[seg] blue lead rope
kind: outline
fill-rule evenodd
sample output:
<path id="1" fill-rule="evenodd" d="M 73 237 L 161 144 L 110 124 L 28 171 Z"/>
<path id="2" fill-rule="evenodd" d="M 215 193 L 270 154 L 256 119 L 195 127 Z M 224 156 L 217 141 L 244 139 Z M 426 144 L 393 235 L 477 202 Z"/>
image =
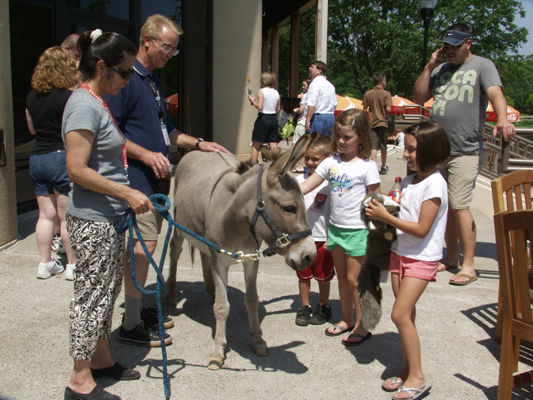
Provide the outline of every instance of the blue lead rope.
<path id="1" fill-rule="evenodd" d="M 165 397 L 166 400 L 170 399 L 171 393 L 170 380 L 168 374 L 168 363 L 165 340 L 165 333 L 163 325 L 163 312 L 162 295 L 165 282 L 163 274 L 164 261 L 167 253 L 173 227 L 180 229 L 205 244 L 214 249 L 219 253 L 225 254 L 236 259 L 242 259 L 243 252 L 230 252 L 221 248 L 220 246 L 200 236 L 189 229 L 173 220 L 168 211 L 170 207 L 170 200 L 166 195 L 160 194 L 154 194 L 149 197 L 155 209 L 168 223 L 168 227 L 159 264 L 157 264 L 147 247 L 137 225 L 135 213 L 130 209 L 121 217 L 119 230 L 124 231 L 128 230 L 129 234 L 128 242 L 129 246 L 130 266 L 130 272 L 132 281 L 139 292 L 146 295 L 155 295 L 157 306 L 159 332 L 162 355 L 163 380 Z M 137 279 L 134 263 L 134 239 L 133 232 L 135 232 L 140 243 L 153 268 L 157 275 L 156 286 L 156 290 L 148 290 L 141 286 Z"/>
<path id="2" fill-rule="evenodd" d="M 155 295 L 156 300 L 159 326 L 159 333 L 162 355 L 162 361 L 164 392 L 166 400 L 170 399 L 171 393 L 170 380 L 168 374 L 168 363 L 165 340 L 165 333 L 163 325 L 163 315 L 162 294 L 165 283 L 164 277 L 162 273 L 172 230 L 170 223 L 165 237 L 165 241 L 160 260 L 158 266 L 146 245 L 137 225 L 135 213 L 129 209 L 124 215 L 121 223 L 123 230 L 127 229 L 129 233 L 128 244 L 129 244 L 130 270 L 131 278 L 137 290 L 143 294 L 148 295 Z M 138 281 L 135 270 L 134 257 L 134 230 L 144 251 L 157 275 L 156 286 L 156 290 L 148 290 L 141 286 Z M 170 201 L 167 196 L 159 195 L 151 195 L 150 199 L 156 211 L 168 220 L 167 215 L 169 218 L 168 210 L 170 207 Z M 165 201 L 164 206 L 159 203 L 160 199 Z"/>

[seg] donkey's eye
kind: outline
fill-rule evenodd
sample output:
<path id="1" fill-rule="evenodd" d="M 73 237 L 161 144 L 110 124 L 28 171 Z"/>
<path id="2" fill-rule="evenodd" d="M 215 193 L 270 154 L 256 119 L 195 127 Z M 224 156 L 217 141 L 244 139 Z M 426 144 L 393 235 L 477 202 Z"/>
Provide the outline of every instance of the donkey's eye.
<path id="1" fill-rule="evenodd" d="M 285 206 L 284 205 L 283 210 L 288 213 L 295 214 L 297 210 L 297 208 L 296 207 L 291 205 L 292 206 Z"/>

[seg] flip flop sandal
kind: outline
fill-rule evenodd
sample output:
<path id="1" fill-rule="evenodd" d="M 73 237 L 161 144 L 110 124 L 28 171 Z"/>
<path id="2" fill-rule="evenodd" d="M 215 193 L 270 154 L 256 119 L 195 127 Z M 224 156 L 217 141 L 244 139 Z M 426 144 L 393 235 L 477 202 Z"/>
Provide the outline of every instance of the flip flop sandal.
<path id="1" fill-rule="evenodd" d="M 414 400 L 419 399 L 423 397 L 428 393 L 431 388 L 431 384 L 428 383 L 426 384 L 420 388 L 416 388 L 400 387 L 396 393 L 394 394 L 397 394 L 401 392 L 406 392 L 411 396 L 405 398 L 401 397 L 397 397 L 393 394 L 392 400 Z"/>
<path id="2" fill-rule="evenodd" d="M 394 392 L 398 390 L 402 385 L 404 381 L 399 377 L 391 377 L 383 381 L 382 385 L 382 389 L 385 391 L 390 392 Z"/>
<path id="3" fill-rule="evenodd" d="M 345 328 L 343 328 L 336 324 L 327 328 L 326 327 L 325 334 L 327 336 L 338 336 L 350 331 L 354 328 L 353 326 Z M 333 332 L 329 329 L 333 327 Z"/>
<path id="4" fill-rule="evenodd" d="M 342 340 L 342 344 L 346 346 L 357 346 L 361 344 L 365 341 L 371 338 L 372 334 L 369 331 L 366 335 L 362 335 L 357 333 L 350 333 L 347 337 Z M 361 339 L 357 341 L 351 340 L 355 338 Z"/>
<path id="5" fill-rule="evenodd" d="M 477 276 L 473 276 L 459 273 L 450 279 L 449 283 L 450 285 L 459 286 L 465 286 L 477 280 Z M 467 280 L 465 281 L 455 281 L 456 278 L 461 278 L 467 278 Z"/>

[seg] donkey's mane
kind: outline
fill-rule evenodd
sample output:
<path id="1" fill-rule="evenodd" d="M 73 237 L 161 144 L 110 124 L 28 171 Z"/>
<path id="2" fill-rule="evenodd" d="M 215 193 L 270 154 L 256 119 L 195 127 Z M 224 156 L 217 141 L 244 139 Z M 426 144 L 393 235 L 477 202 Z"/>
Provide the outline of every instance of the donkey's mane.
<path id="1" fill-rule="evenodd" d="M 283 152 L 279 147 L 273 150 L 269 149 L 261 149 L 261 153 L 263 161 L 271 163 L 275 161 L 280 158 Z M 254 167 L 254 165 L 251 161 L 251 159 L 247 159 L 247 160 L 239 162 L 239 163 L 235 170 L 240 176 Z"/>

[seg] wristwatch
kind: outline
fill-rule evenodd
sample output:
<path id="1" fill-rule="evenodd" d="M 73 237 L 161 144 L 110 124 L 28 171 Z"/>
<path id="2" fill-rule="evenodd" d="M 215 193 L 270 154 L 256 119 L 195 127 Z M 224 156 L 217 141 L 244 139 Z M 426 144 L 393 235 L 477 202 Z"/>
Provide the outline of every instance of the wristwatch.
<path id="1" fill-rule="evenodd" d="M 197 138 L 197 140 L 195 144 L 195 147 L 198 148 L 200 147 L 200 143 L 204 141 L 204 139 L 202 138 Z"/>

